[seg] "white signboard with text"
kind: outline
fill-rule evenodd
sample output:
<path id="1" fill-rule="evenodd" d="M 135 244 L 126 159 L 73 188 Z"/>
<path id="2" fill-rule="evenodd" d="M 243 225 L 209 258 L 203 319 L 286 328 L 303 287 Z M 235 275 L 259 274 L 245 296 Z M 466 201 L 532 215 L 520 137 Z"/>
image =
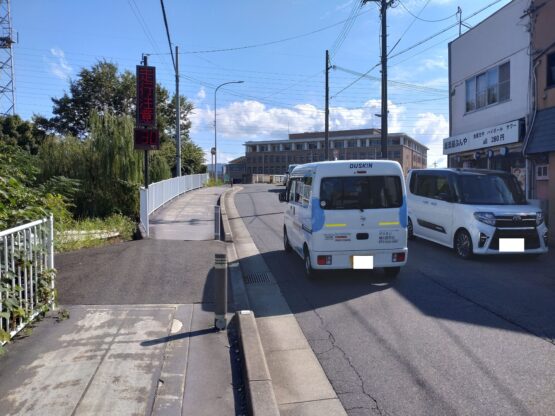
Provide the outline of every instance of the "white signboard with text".
<path id="1" fill-rule="evenodd" d="M 510 122 L 480 130 L 475 131 L 447 138 L 443 140 L 443 154 L 445 155 L 484 148 L 503 145 L 511 143 L 515 143 L 519 141 L 519 121 L 515 120 Z"/>

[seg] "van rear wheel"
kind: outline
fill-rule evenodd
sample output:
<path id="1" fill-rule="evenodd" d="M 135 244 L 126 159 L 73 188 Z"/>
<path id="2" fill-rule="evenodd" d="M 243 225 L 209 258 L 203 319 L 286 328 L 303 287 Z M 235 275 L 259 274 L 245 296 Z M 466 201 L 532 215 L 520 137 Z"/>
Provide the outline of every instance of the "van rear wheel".
<path id="1" fill-rule="evenodd" d="M 292 246 L 290 245 L 288 237 L 286 228 L 284 226 L 283 233 L 284 250 L 286 253 L 290 253 L 292 250 Z"/>
<path id="2" fill-rule="evenodd" d="M 409 216 L 408 221 L 407 229 L 408 233 L 408 239 L 410 240 L 414 240 L 415 238 L 414 234 L 413 225 L 411 218 Z"/>
<path id="3" fill-rule="evenodd" d="M 316 271 L 312 268 L 309 251 L 306 245 L 303 251 L 304 251 L 304 259 L 305 273 L 308 278 L 314 278 L 316 275 Z"/>

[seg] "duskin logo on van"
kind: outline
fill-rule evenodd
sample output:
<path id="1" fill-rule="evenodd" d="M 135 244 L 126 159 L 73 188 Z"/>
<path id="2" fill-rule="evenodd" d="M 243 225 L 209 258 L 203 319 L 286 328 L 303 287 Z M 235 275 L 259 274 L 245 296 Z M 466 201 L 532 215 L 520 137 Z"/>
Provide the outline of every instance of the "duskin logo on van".
<path id="1" fill-rule="evenodd" d="M 349 168 L 353 169 L 364 168 L 372 168 L 372 163 L 366 162 L 363 162 L 359 163 L 350 163 Z"/>

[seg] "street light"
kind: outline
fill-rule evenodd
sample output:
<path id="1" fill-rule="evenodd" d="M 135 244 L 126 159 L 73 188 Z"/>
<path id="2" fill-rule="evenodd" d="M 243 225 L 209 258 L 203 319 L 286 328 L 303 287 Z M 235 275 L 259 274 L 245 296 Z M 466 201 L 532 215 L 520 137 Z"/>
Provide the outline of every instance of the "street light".
<path id="1" fill-rule="evenodd" d="M 217 182 L 218 177 L 217 176 L 217 134 L 216 111 L 216 102 L 217 92 L 219 88 L 225 85 L 237 83 L 238 84 L 245 82 L 243 81 L 229 81 L 231 82 L 226 82 L 221 84 L 215 89 L 214 96 L 214 147 L 215 151 L 214 160 L 214 170 L 213 168 L 214 176 L 214 177 Z"/>

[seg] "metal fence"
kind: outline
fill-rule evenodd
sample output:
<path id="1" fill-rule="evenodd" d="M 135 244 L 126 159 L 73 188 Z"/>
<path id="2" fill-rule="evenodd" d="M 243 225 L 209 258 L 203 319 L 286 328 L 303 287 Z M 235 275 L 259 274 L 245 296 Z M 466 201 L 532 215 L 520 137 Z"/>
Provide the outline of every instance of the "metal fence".
<path id="1" fill-rule="evenodd" d="M 277 185 L 282 184 L 284 179 L 285 175 L 279 175 L 257 174 L 253 174 L 252 177 L 252 183 L 262 183 L 279 184 Z"/>
<path id="2" fill-rule="evenodd" d="M 189 191 L 200 188 L 205 185 L 209 178 L 208 174 L 198 174 L 194 175 L 188 175 L 165 180 L 156 183 L 150 184 L 148 188 L 140 187 L 140 218 L 141 224 L 148 237 L 149 233 L 149 215 L 169 201 L 182 194 Z"/>
<path id="3" fill-rule="evenodd" d="M 53 230 L 53 217 L 46 218 L 0 232 L 0 323 L 2 346 L 6 341 L 6 333 L 11 338 L 22 329 L 42 311 L 53 305 L 55 284 Z"/>

